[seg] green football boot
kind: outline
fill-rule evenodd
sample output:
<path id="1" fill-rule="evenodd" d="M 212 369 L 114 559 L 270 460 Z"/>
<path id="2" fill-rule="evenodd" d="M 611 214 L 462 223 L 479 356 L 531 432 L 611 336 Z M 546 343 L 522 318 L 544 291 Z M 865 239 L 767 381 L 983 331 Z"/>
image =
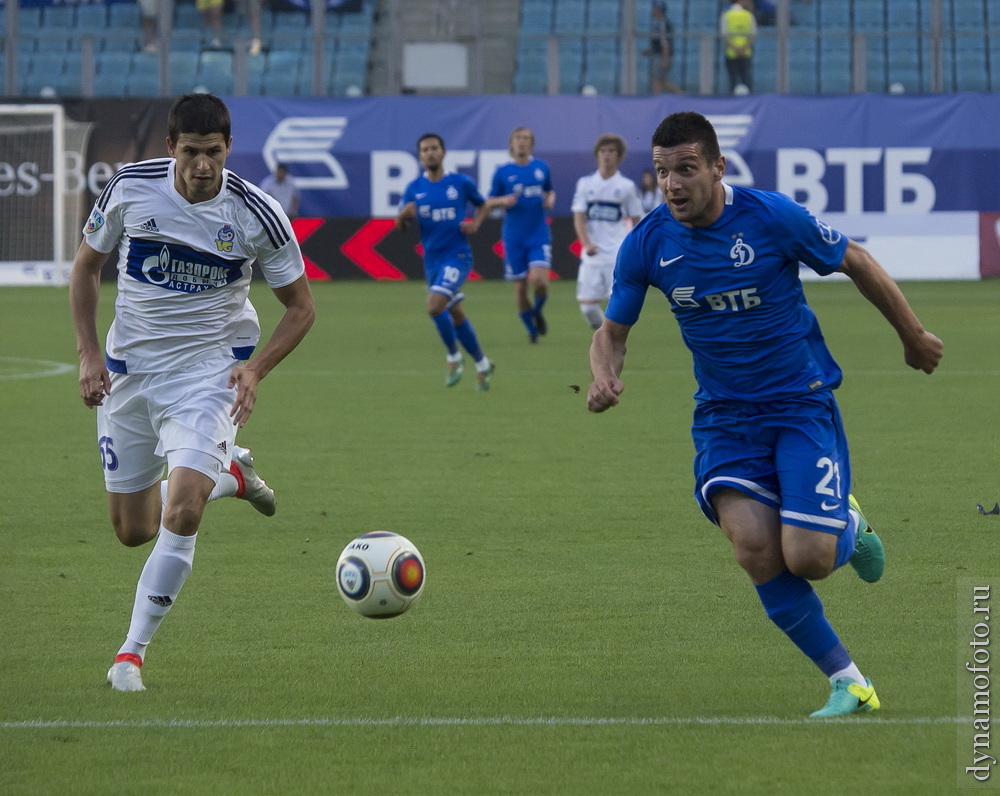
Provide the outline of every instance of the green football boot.
<path id="1" fill-rule="evenodd" d="M 853 495 L 849 495 L 850 506 L 859 514 L 859 524 L 856 540 L 855 550 L 849 562 L 861 579 L 870 583 L 876 582 L 882 577 L 885 567 L 885 554 L 884 547 L 880 539 L 863 515 L 857 501 Z"/>
<path id="2" fill-rule="evenodd" d="M 844 678 L 836 681 L 833 685 L 830 696 L 825 706 L 809 715 L 813 718 L 818 718 L 844 716 L 855 713 L 872 711 L 880 709 L 880 702 L 870 679 L 866 678 L 866 687 L 859 685 L 849 678 Z"/>

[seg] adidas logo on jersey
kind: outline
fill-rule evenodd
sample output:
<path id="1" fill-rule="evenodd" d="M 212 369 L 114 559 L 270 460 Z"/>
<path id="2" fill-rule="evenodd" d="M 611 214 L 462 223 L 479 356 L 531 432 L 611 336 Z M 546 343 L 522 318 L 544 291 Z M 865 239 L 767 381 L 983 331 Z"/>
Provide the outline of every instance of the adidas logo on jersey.
<path id="1" fill-rule="evenodd" d="M 151 217 L 150 219 L 139 226 L 139 228 L 145 231 L 154 232 L 160 232 L 156 224 L 155 219 Z"/>

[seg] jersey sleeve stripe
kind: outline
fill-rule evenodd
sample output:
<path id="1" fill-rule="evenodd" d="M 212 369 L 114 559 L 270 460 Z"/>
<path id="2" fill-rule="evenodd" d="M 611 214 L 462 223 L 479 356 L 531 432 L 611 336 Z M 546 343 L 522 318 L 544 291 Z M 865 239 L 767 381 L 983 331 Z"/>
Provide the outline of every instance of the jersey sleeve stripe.
<path id="1" fill-rule="evenodd" d="M 230 172 L 228 179 L 228 184 L 233 191 L 242 198 L 247 208 L 261 223 L 275 249 L 282 248 L 291 238 L 291 232 L 271 206 L 261 194 L 259 189 L 245 182 Z"/>
<path id="2" fill-rule="evenodd" d="M 129 179 L 159 179 L 167 176 L 170 159 L 160 159 L 126 166 L 119 170 L 108 182 L 95 204 L 101 212 L 105 211 L 115 186 L 120 182 Z"/>

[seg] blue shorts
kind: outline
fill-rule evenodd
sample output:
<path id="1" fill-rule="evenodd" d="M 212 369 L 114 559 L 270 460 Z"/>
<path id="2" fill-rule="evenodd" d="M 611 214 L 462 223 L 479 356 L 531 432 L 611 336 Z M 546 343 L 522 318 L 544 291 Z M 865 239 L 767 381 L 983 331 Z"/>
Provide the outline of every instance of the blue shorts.
<path id="1" fill-rule="evenodd" d="M 847 441 L 837 403 L 831 391 L 794 399 L 763 403 L 724 401 L 707 401 L 696 405 L 692 430 L 696 452 L 694 464 L 696 497 L 703 512 L 712 522 L 719 523 L 710 501 L 712 494 L 723 488 L 733 488 L 779 511 L 782 523 L 838 535 L 847 528 L 851 475 Z"/>
<path id="2" fill-rule="evenodd" d="M 453 304 L 463 298 L 460 291 L 472 270 L 472 257 L 463 253 L 446 255 L 440 258 L 430 258 L 425 256 L 424 266 L 427 283 L 430 291 L 448 296 Z"/>
<path id="3" fill-rule="evenodd" d="M 522 245 L 517 242 L 504 239 L 504 278 L 508 281 L 517 281 L 526 279 L 530 267 L 551 268 L 551 245 L 547 243 L 531 243 L 527 245 Z"/>

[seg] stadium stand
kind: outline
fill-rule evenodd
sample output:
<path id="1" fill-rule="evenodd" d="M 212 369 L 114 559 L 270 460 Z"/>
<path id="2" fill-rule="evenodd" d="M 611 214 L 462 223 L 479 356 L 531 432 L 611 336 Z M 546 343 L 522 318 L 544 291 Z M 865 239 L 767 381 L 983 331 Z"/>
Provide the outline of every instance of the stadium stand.
<path id="1" fill-rule="evenodd" d="M 335 96 L 371 92 L 373 39 L 386 33 L 375 21 L 394 4 L 389 0 L 362 0 L 360 12 L 327 13 L 322 29 L 322 48 L 317 51 L 309 14 L 288 5 L 262 9 L 263 55 L 233 58 L 238 49 L 246 48 L 252 34 L 244 13 L 226 12 L 224 47 L 212 50 L 193 0 L 177 0 L 167 54 L 141 52 L 139 8 L 134 1 L 19 7 L 15 91 L 31 96 L 50 89 L 61 95 L 79 94 L 88 81 L 80 79 L 82 70 L 94 63 L 93 85 L 96 95 L 172 94 L 200 84 L 226 94 L 243 85 L 250 95 L 307 96 L 313 94 L 313 59 L 320 61 L 321 93 Z M 774 26 L 761 27 L 754 60 L 755 91 L 831 94 L 850 92 L 858 85 L 869 91 L 1000 91 L 1000 0 L 789 0 L 790 25 L 785 49 Z M 649 91 L 648 59 L 642 53 L 649 45 L 652 0 L 634 0 L 635 18 L 624 19 L 623 4 L 615 0 L 519 0 L 519 22 L 506 56 L 510 61 L 510 90 L 517 93 L 576 93 L 589 86 L 604 94 Z M 716 93 L 725 93 L 724 60 L 718 33 L 718 16 L 725 3 L 714 0 L 669 0 L 668 17 L 673 25 L 674 59 L 671 78 L 689 93 L 700 93 L 706 84 Z M 713 73 L 702 75 L 702 51 L 711 56 Z M 933 9 L 940 9 L 940 27 L 934 26 Z M 787 64 L 779 61 L 780 52 L 787 51 Z M 0 14 L 0 34 L 8 21 Z M 81 48 L 93 55 L 79 58 Z M 233 69 L 245 69 L 237 80 Z"/>

